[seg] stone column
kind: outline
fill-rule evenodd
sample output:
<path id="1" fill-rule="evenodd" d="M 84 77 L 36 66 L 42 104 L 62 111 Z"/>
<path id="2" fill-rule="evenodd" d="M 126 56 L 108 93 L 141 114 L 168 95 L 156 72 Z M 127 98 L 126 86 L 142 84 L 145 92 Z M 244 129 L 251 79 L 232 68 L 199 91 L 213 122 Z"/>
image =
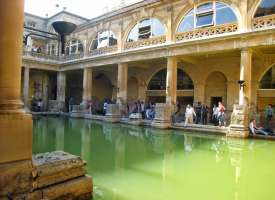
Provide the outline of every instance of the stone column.
<path id="1" fill-rule="evenodd" d="M 171 117 L 174 112 L 176 107 L 177 95 L 177 59 L 174 57 L 168 57 L 167 62 L 167 68 L 166 89 L 166 102 L 165 104 L 159 103 L 156 104 L 155 109 L 155 116 L 154 120 L 152 124 L 153 127 L 165 129 L 171 127 Z"/>
<path id="2" fill-rule="evenodd" d="M 176 105 L 177 97 L 177 58 L 173 57 L 169 57 L 167 61 L 167 70 L 166 87 L 166 103 L 172 105 Z"/>
<path id="3" fill-rule="evenodd" d="M 174 23 L 173 18 L 173 6 L 169 6 L 167 9 L 167 31 L 166 38 L 167 42 L 173 42 L 174 40 L 174 35 L 173 26 L 174 28 L 173 23 Z"/>
<path id="4" fill-rule="evenodd" d="M 93 77 L 92 68 L 86 68 L 84 69 L 83 78 L 83 98 L 82 102 L 84 103 L 88 103 L 87 102 L 92 100 L 92 82 Z"/>
<path id="5" fill-rule="evenodd" d="M 118 89 L 117 98 L 117 103 L 119 104 L 123 104 L 127 102 L 127 92 L 128 74 L 128 64 L 126 63 L 119 63 L 118 66 L 118 76 L 117 80 L 118 86 L 117 84 Z"/>
<path id="6" fill-rule="evenodd" d="M 23 82 L 24 80 L 23 85 L 23 97 L 24 105 L 26 109 L 29 107 L 29 79 L 30 69 L 28 67 L 24 67 L 24 78 Z"/>
<path id="7" fill-rule="evenodd" d="M 245 85 L 242 87 L 240 87 L 239 98 L 239 104 L 235 104 L 231 118 L 230 130 L 228 134 L 229 136 L 236 137 L 248 137 L 249 133 L 248 127 L 250 114 L 251 107 L 252 91 L 252 51 L 249 49 L 243 49 L 241 52 L 240 73 L 240 79 L 242 82 L 243 80 Z"/>
<path id="8" fill-rule="evenodd" d="M 65 72 L 58 72 L 57 77 L 57 99 L 58 101 L 65 102 L 66 84 L 66 76 Z"/>
<path id="9" fill-rule="evenodd" d="M 42 93 L 43 107 L 43 111 L 47 111 L 48 105 L 48 101 L 49 85 L 49 77 L 47 73 L 45 72 L 44 71 L 42 78 L 43 76 L 42 87 Z"/>
<path id="10" fill-rule="evenodd" d="M 21 78 L 22 54 L 22 41 L 24 17 L 24 1 L 20 0 L 15 0 L 11 1 L 0 1 L 0 24 L 1 28 L 0 39 L 0 95 L 0 153 L 0 164 L 13 161 L 24 160 L 31 160 L 32 154 L 32 119 L 31 115 L 25 113 L 21 99 L 21 94 L 20 90 Z M 15 10 L 17 12 L 10 12 Z"/>
<path id="11" fill-rule="evenodd" d="M 205 84 L 201 82 L 194 82 L 194 102 L 198 103 L 196 102 L 207 103 L 205 102 L 209 100 L 205 99 Z M 207 105 L 210 106 L 212 105 Z"/>
<path id="12" fill-rule="evenodd" d="M 60 111 L 64 110 L 65 106 L 66 94 L 66 73 L 64 72 L 58 72 L 57 77 L 57 100 L 59 104 L 58 108 Z"/>
<path id="13" fill-rule="evenodd" d="M 23 32 L 24 14 L 24 0 L 2 1 L 0 3 L 0 24 L 1 28 L 0 37 L 0 115 L 0 199 L 4 199 L 8 197 L 8 194 L 15 194 L 27 192 L 31 190 L 32 186 L 30 182 L 32 169 L 32 116 L 25 113 L 21 99 L 21 77 Z"/>
<path id="14" fill-rule="evenodd" d="M 240 89 L 239 98 L 239 105 L 249 104 L 251 103 L 252 93 L 251 87 L 252 85 L 252 50 L 248 49 L 245 49 L 241 51 L 241 56 L 240 75 L 240 80 L 245 81 L 245 87 L 241 87 Z"/>

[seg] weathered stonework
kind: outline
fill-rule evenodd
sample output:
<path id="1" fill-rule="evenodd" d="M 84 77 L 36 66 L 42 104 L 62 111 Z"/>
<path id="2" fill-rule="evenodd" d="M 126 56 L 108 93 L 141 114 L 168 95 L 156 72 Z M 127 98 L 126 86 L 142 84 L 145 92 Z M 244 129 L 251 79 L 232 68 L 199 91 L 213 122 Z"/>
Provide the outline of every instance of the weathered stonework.
<path id="1" fill-rule="evenodd" d="M 232 112 L 231 119 L 230 130 L 227 136 L 234 137 L 239 137 L 244 138 L 248 137 L 249 133 L 248 127 L 249 121 L 249 110 L 247 105 L 239 105 L 235 104 L 234 107 L 233 114 Z"/>
<path id="2" fill-rule="evenodd" d="M 171 127 L 171 120 L 172 106 L 168 104 L 161 103 L 157 103 L 155 107 L 155 117 L 152 123 L 152 127 L 164 129 Z"/>
<path id="3" fill-rule="evenodd" d="M 115 123 L 115 122 L 119 122 L 121 118 L 121 114 L 120 107 L 118 104 L 108 104 L 107 109 L 106 115 L 105 117 L 105 121 Z"/>

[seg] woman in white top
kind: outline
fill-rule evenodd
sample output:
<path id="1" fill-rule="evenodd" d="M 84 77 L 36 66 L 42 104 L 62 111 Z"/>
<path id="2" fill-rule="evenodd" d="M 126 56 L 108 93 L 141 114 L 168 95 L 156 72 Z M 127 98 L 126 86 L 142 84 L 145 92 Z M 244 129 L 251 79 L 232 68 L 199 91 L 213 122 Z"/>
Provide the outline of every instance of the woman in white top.
<path id="1" fill-rule="evenodd" d="M 193 108 L 193 107 L 188 104 L 186 108 L 185 117 L 185 126 L 187 126 L 187 124 L 193 124 L 193 116 L 196 116 L 196 114 Z"/>

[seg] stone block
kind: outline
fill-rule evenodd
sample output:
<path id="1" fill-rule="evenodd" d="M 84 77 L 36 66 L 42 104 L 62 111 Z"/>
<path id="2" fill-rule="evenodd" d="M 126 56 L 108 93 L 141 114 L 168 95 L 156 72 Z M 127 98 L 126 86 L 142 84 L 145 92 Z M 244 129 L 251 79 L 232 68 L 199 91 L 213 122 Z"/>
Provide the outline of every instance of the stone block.
<path id="1" fill-rule="evenodd" d="M 152 123 L 152 126 L 156 128 L 158 128 L 165 129 L 171 127 L 171 119 L 172 109 L 172 105 L 167 104 L 163 103 L 157 103 L 155 107 L 155 117 Z"/>
<path id="2" fill-rule="evenodd" d="M 34 164 L 33 175 L 34 180 L 33 183 L 33 188 L 36 189 L 48 186 L 54 184 L 66 181 L 77 177 L 84 176 L 86 172 L 85 167 L 85 163 L 80 157 L 76 156 L 60 151 L 50 153 L 40 154 L 33 156 L 33 166 Z"/>
<path id="3" fill-rule="evenodd" d="M 117 104 L 108 104 L 107 108 L 107 112 L 105 117 L 105 121 L 115 123 L 115 122 L 119 122 L 121 119 L 121 115 L 120 106 Z"/>
<path id="4" fill-rule="evenodd" d="M 32 165 L 31 160 L 26 160 L 28 161 L 9 162 L 9 163 L 0 164 L 0 199 L 3 199 L 9 197 L 7 196 L 13 197 L 18 195 L 18 194 L 31 192 L 32 188 Z"/>
<path id="5" fill-rule="evenodd" d="M 33 125 L 32 121 L 32 117 L 30 114 L 26 114 L 22 113 L 23 114 L 0 114 L 0 153 L 0 163 L 5 163 L 14 161 L 25 160 L 31 160 L 32 156 L 32 129 Z"/>
<path id="6" fill-rule="evenodd" d="M 247 105 L 236 105 L 238 104 L 234 105 L 234 109 L 231 116 L 231 121 L 229 133 L 228 132 L 227 136 L 234 137 L 238 137 L 245 138 L 249 136 L 249 132 L 248 128 L 249 122 L 249 110 Z"/>
<path id="7" fill-rule="evenodd" d="M 44 199 L 51 200 L 56 200 L 54 199 L 63 200 L 90 200 L 92 197 L 92 181 L 91 177 L 87 176 L 83 176 L 78 178 L 58 184 L 42 189 L 43 197 Z"/>

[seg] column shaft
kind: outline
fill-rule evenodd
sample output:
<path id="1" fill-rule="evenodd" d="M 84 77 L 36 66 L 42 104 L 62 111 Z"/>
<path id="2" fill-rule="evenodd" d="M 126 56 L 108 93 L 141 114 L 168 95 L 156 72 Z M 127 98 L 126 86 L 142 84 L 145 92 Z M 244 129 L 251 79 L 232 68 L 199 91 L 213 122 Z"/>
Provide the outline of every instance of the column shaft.
<path id="1" fill-rule="evenodd" d="M 0 25 L 1 29 L 0 36 L 0 108 L 0 131 L 1 129 L 0 137 L 0 164 L 3 163 L 26 160 L 31 160 L 32 156 L 32 116 L 24 112 L 21 97 L 21 77 L 23 32 L 24 14 L 24 0 L 14 0 L 6 1 L 2 0 L 0 3 Z M 0 185 L 8 184 L 10 181 L 4 181 L 5 177 L 1 180 L 6 183 L 0 183 Z M 10 169 L 12 170 L 12 165 L 10 165 Z"/>
<path id="2" fill-rule="evenodd" d="M 126 63 L 119 63 L 118 66 L 118 77 L 117 81 L 118 85 L 118 90 L 117 97 L 118 103 L 125 103 L 127 100 L 127 92 L 128 74 L 128 64 Z"/>
<path id="3" fill-rule="evenodd" d="M 92 100 L 92 82 L 93 76 L 92 69 L 90 68 L 86 68 L 84 69 L 83 78 L 83 102 L 87 102 Z"/>
<path id="4" fill-rule="evenodd" d="M 65 102 L 66 94 L 66 76 L 65 72 L 58 72 L 57 79 L 57 100 L 61 102 Z"/>
<path id="5" fill-rule="evenodd" d="M 24 1 L 20 0 L 14 0 L 12 1 L 0 1 L 0 24 L 1 28 L 0 47 L 0 108 L 0 112 L 4 113 L 9 112 L 22 112 L 21 91 L 20 87 L 21 81 L 22 49 L 22 41 L 24 17 L 24 13 L 22 9 L 24 6 Z M 14 12 L 10 12 L 16 9 L 16 15 Z"/>
<path id="6" fill-rule="evenodd" d="M 251 103 L 252 93 L 251 86 L 252 88 L 252 51 L 249 49 L 245 49 L 241 51 L 241 56 L 240 75 L 240 80 L 246 81 L 245 82 L 245 87 L 241 87 L 240 90 L 239 99 L 239 103 L 240 105 L 244 105 L 246 103 L 249 105 Z"/>
<path id="7" fill-rule="evenodd" d="M 166 102 L 167 104 L 171 104 L 176 105 L 177 97 L 177 59 L 174 57 L 169 57 L 167 61 L 167 70 L 166 87 Z"/>
<path id="8" fill-rule="evenodd" d="M 28 67 L 24 67 L 24 81 L 23 85 L 24 83 L 23 88 L 23 99 L 25 107 L 28 107 L 29 105 L 29 73 L 30 71 Z"/>

